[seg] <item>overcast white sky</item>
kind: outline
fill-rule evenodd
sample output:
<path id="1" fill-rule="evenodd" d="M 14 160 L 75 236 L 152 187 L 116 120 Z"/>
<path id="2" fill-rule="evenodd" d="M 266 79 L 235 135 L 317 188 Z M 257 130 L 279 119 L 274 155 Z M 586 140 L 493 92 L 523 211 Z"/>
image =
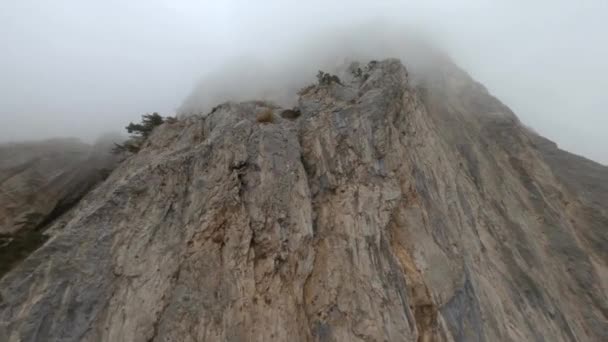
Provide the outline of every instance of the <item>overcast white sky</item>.
<path id="1" fill-rule="evenodd" d="M 226 61 L 254 59 L 267 62 L 292 53 L 300 41 L 306 41 L 322 32 L 333 34 L 348 27 L 371 23 L 403 25 L 431 39 L 450 54 L 455 61 L 516 112 L 522 121 L 569 150 L 608 164 L 608 0 L 527 0 L 325 1 L 312 0 L 302 1 L 85 0 L 0 0 L 0 141 L 60 136 L 75 136 L 90 140 L 101 132 L 121 130 L 127 122 L 146 112 L 156 111 L 172 115 L 202 76 L 221 70 Z M 337 41 L 333 49 L 341 47 Z"/>

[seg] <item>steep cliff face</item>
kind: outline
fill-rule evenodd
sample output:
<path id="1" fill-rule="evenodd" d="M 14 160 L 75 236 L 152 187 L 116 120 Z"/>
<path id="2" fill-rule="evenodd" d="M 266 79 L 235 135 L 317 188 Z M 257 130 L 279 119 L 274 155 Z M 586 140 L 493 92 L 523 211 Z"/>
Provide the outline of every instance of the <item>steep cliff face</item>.
<path id="1" fill-rule="evenodd" d="M 85 197 L 51 239 L 0 281 L 0 340 L 15 341 L 460 341 L 608 341 L 607 217 L 606 188 L 592 183 L 608 181 L 608 168 L 571 156 L 524 128 L 512 112 L 457 68 L 448 64 L 413 82 L 400 61 L 388 60 L 372 64 L 364 75 L 309 88 L 300 97 L 298 109 L 281 117 L 282 109 L 260 102 L 222 104 L 206 117 L 192 117 L 159 127 L 139 153 L 122 163 L 103 184 Z M 272 122 L 257 122 L 260 112 L 273 111 Z"/>

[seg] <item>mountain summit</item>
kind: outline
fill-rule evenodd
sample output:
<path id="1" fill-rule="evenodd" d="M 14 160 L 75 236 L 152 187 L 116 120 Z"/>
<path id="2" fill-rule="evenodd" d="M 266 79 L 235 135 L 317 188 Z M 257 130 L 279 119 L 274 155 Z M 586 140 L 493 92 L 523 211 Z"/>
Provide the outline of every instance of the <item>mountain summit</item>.
<path id="1" fill-rule="evenodd" d="M 527 129 L 507 107 L 454 65 L 446 62 L 422 76 L 410 75 L 400 61 L 391 59 L 352 67 L 348 75 L 319 77 L 320 82 L 301 91 L 296 108 L 283 108 L 264 102 L 223 103 L 206 116 L 192 116 L 158 126 L 138 153 L 121 163 L 102 184 L 86 195 L 54 231 L 47 242 L 0 279 L 0 341 L 522 341 L 608 341 L 608 168 L 560 150 L 556 145 Z"/>

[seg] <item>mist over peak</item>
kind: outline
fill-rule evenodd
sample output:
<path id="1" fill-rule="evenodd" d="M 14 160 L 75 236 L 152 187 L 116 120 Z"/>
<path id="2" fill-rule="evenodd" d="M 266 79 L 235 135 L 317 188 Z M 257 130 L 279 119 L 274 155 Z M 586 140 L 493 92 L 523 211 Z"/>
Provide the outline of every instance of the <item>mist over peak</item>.
<path id="1" fill-rule="evenodd" d="M 257 55 L 261 51 L 257 51 L 229 59 L 220 67 L 201 78 L 197 85 L 178 110 L 180 115 L 204 114 L 219 103 L 226 101 L 246 101 L 259 99 L 273 102 L 285 107 L 294 106 L 298 91 L 315 81 L 316 74 L 320 70 L 342 75 L 352 62 L 366 63 L 372 60 L 380 60 L 388 58 L 399 58 L 411 71 L 424 72 L 430 67 L 440 65 L 439 59 L 448 61 L 448 57 L 421 35 L 410 32 L 404 27 L 391 26 L 374 20 L 363 24 L 338 26 L 335 31 L 318 31 L 298 41 L 293 41 L 266 55 Z"/>
<path id="2" fill-rule="evenodd" d="M 0 43 L 6 48 L 0 59 L 0 141 L 9 141 L 72 135 L 90 141 L 102 132 L 122 130 L 127 122 L 137 120 L 142 114 L 156 111 L 166 115 L 204 110 L 210 102 L 261 97 L 289 104 L 294 90 L 313 81 L 318 69 L 329 69 L 345 60 L 364 60 L 400 57 L 409 69 L 415 70 L 416 57 L 407 55 L 408 39 L 424 41 L 449 55 L 455 62 L 516 112 L 523 122 L 559 143 L 562 147 L 606 163 L 608 142 L 602 128 L 608 126 L 604 89 L 608 88 L 608 49 L 601 39 L 608 30 L 608 3 L 601 0 L 578 2 L 556 1 L 488 1 L 474 0 L 452 1 L 323 1 L 200 2 L 188 0 L 110 1 L 94 4 L 71 0 L 50 3 L 42 0 L 26 0 L 1 4 Z"/>

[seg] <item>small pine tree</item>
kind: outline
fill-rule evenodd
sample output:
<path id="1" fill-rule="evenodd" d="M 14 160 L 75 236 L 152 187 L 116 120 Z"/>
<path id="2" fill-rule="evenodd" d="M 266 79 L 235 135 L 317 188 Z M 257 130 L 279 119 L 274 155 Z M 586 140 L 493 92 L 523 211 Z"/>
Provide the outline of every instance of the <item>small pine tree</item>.
<path id="1" fill-rule="evenodd" d="M 128 126 L 125 127 L 127 131 L 131 135 L 124 143 L 120 144 L 115 143 L 113 150 L 114 154 L 131 153 L 137 153 L 145 141 L 155 128 L 165 122 L 165 118 L 155 112 L 153 114 L 143 114 L 141 123 L 136 123 L 130 122 Z"/>
<path id="2" fill-rule="evenodd" d="M 131 122 L 126 128 L 128 133 L 137 135 L 142 137 L 147 138 L 154 128 L 164 123 L 164 118 L 157 113 L 153 112 L 155 113 L 142 115 L 142 123 L 136 124 Z"/>

